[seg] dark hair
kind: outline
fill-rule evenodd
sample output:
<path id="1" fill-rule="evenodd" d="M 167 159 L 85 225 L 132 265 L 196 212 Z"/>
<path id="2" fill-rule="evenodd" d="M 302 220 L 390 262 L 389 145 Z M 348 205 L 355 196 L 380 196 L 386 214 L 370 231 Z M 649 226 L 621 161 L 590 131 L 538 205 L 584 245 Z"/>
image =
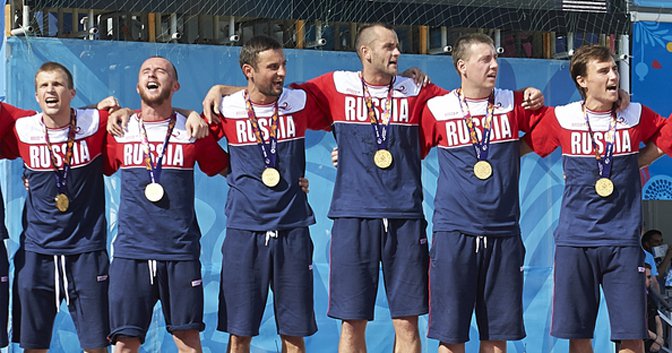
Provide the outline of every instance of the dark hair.
<path id="1" fill-rule="evenodd" d="M 381 27 L 390 31 L 394 31 L 394 27 L 388 24 L 377 22 L 375 23 L 365 24 L 358 29 L 356 36 L 354 46 L 355 44 L 355 50 L 359 58 L 361 58 L 360 51 L 360 46 L 366 43 L 362 43 L 363 33 L 367 31 L 376 27 Z"/>
<path id="2" fill-rule="evenodd" d="M 174 72 L 176 82 L 177 81 L 179 81 L 178 73 L 176 68 L 174 64 L 168 59 L 165 57 L 158 55 L 154 55 L 147 58 L 149 59 L 153 58 L 157 58 L 165 60 L 170 63 L 171 66 Z"/>
<path id="3" fill-rule="evenodd" d="M 609 48 L 599 45 L 584 45 L 576 50 L 570 61 L 570 75 L 581 95 L 585 100 L 586 96 L 584 88 L 579 85 L 577 79 L 578 75 L 584 77 L 587 75 L 587 67 L 589 62 L 593 60 L 600 62 L 607 62 L 614 59 L 614 58 Z"/>
<path id="4" fill-rule="evenodd" d="M 459 75 L 457 64 L 459 60 L 465 60 L 466 58 L 467 48 L 472 44 L 481 43 L 490 45 L 494 47 L 494 42 L 491 37 L 485 34 L 481 33 L 472 33 L 460 36 L 456 41 L 453 47 L 452 53 L 452 57 L 453 63 Z"/>
<path id="5" fill-rule="evenodd" d="M 241 48 L 239 60 L 241 69 L 246 64 L 250 65 L 257 70 L 258 54 L 267 50 L 275 50 L 282 49 L 282 45 L 274 39 L 267 36 L 260 35 L 252 38 L 245 43 Z"/>
<path id="6" fill-rule="evenodd" d="M 660 230 L 656 229 L 651 229 L 649 230 L 642 235 L 641 242 L 643 246 L 645 242 L 646 244 L 654 235 L 658 234 L 662 236 L 662 232 Z"/>
<path id="7" fill-rule="evenodd" d="M 644 263 L 644 267 L 647 268 L 651 270 L 652 268 L 652 266 L 648 263 Z"/>
<path id="8" fill-rule="evenodd" d="M 51 72 L 61 70 L 66 74 L 67 78 L 67 88 L 74 89 L 74 84 L 73 77 L 70 71 L 63 65 L 59 63 L 55 62 L 47 62 L 42 64 L 36 73 L 35 78 L 35 84 L 37 89 L 37 75 L 42 72 Z"/>

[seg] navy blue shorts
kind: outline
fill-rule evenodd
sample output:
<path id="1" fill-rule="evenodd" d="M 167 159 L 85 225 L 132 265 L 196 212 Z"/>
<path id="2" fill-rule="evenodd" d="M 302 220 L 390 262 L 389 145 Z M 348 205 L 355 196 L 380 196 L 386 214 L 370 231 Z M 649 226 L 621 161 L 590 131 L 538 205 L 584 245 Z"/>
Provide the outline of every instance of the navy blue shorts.
<path id="1" fill-rule="evenodd" d="M 644 256 L 640 247 L 578 247 L 556 246 L 555 251 L 554 276 L 554 286 L 552 310 L 551 335 L 559 338 L 576 339 L 588 339 L 593 337 L 600 299 L 600 284 L 605 297 L 611 326 L 611 339 L 615 341 L 622 340 L 637 340 L 647 338 L 645 277 Z"/>
<path id="2" fill-rule="evenodd" d="M 273 289 L 275 318 L 278 335 L 301 337 L 313 335 L 317 330 L 313 304 L 313 277 L 312 264 L 313 244 L 307 227 L 278 231 L 276 239 L 264 232 L 256 232 L 228 228 L 222 247 L 223 256 L 219 297 L 218 330 L 239 336 L 257 336 L 266 304 L 269 288 Z"/>
<path id="3" fill-rule="evenodd" d="M 106 250 L 66 256 L 45 255 L 19 249 L 14 258 L 15 270 L 13 308 L 13 331 L 12 340 L 19 343 L 24 349 L 49 349 L 54 322 L 57 311 L 56 302 L 69 301 L 68 307 L 76 329 L 81 347 L 85 349 L 103 348 L 109 344 L 106 336 L 109 331 L 108 308 L 108 280 L 109 260 Z"/>
<path id="4" fill-rule="evenodd" d="M 191 330 L 203 331 L 205 327 L 203 320 L 203 311 L 204 303 L 200 261 L 167 261 L 114 258 L 110 267 L 110 320 L 111 332 L 108 338 L 115 344 L 119 336 L 138 337 L 143 344 L 151 321 L 155 304 L 160 300 L 168 332 Z"/>
<path id="5" fill-rule="evenodd" d="M 9 265 L 6 247 L 3 240 L 0 238 L 0 347 L 4 347 L 8 345 L 8 335 L 7 331 L 9 304 Z"/>
<path id="6" fill-rule="evenodd" d="M 331 238 L 330 255 L 329 298 L 328 317 L 344 320 L 373 320 L 381 261 L 389 308 L 392 318 L 422 315 L 428 312 L 428 247 L 425 229 L 427 223 L 422 219 L 380 219 L 338 218 L 334 220 Z"/>
<path id="7" fill-rule="evenodd" d="M 475 308 L 480 340 L 519 340 L 526 336 L 523 321 L 523 269 L 525 249 L 520 236 L 504 237 L 480 237 L 462 234 L 458 232 L 435 232 L 432 239 L 432 247 L 430 253 L 430 307 L 428 331 L 428 337 L 450 344 L 456 344 L 468 341 L 470 325 Z"/>

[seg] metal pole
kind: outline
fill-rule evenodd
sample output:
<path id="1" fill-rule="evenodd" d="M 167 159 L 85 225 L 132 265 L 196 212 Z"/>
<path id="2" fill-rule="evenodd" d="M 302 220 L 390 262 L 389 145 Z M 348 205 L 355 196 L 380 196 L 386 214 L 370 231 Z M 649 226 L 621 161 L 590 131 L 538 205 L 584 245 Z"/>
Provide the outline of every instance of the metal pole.
<path id="1" fill-rule="evenodd" d="M 630 45 L 629 35 L 621 35 L 619 43 L 619 64 L 620 84 L 620 88 L 626 91 L 626 92 L 630 92 L 630 54 L 629 43 Z"/>

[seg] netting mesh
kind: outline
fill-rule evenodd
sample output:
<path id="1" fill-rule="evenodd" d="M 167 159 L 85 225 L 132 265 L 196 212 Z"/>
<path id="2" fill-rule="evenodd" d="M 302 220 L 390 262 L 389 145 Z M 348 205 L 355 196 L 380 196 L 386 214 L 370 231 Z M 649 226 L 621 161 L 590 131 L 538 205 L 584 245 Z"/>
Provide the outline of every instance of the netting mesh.
<path id="1" fill-rule="evenodd" d="M 622 33 L 627 27 L 623 18 L 626 8 L 625 0 L 416 0 L 319 0 L 315 1 L 303 0 L 269 0 L 265 1 L 249 0 L 228 1 L 208 0 L 147 0 L 143 1 L 123 0 L 25 0 L 26 4 L 35 9 L 52 8 L 73 8 L 131 12 L 174 12 L 187 15 L 211 15 L 279 19 L 292 19 L 319 20 L 341 22 L 371 22 L 378 21 L 403 25 L 443 25 L 455 27 L 469 27 L 540 30 L 553 31 L 558 30 L 587 29 L 599 33 Z M 548 21 L 549 17 L 562 17 L 557 21 Z M 583 16 L 579 13 L 587 13 L 591 16 Z M 596 13 L 607 16 L 595 17 Z"/>
<path id="2" fill-rule="evenodd" d="M 430 48 L 437 47 L 469 30 L 500 31 L 517 54 L 512 56 L 532 57 L 541 55 L 525 51 L 525 44 L 540 40 L 525 32 L 552 33 L 563 39 L 565 33 L 576 33 L 577 46 L 583 41 L 596 42 L 598 37 L 629 33 L 629 22 L 626 14 L 627 4 L 625 0 L 347 0 L 273 0 L 259 1 L 245 0 L 233 1 L 203 0 L 78 0 L 25 0 L 25 5 L 30 6 L 31 20 L 37 36 L 91 37 L 87 30 L 94 26 L 100 30 L 95 39 L 146 41 L 178 41 L 182 43 L 237 44 L 256 34 L 273 35 L 287 47 L 311 47 L 312 41 L 324 37 L 327 43 L 313 46 L 328 50 L 351 50 L 358 23 L 385 22 L 397 27 L 404 51 L 423 53 L 422 42 L 428 42 Z M 21 23 L 22 2 L 18 0 L 14 2 L 16 25 Z M 89 10 L 93 10 L 93 20 L 87 20 Z M 418 27 L 427 27 L 424 37 Z M 515 33 L 516 37 L 506 38 L 507 33 Z M 441 27 L 449 28 L 447 34 Z"/>

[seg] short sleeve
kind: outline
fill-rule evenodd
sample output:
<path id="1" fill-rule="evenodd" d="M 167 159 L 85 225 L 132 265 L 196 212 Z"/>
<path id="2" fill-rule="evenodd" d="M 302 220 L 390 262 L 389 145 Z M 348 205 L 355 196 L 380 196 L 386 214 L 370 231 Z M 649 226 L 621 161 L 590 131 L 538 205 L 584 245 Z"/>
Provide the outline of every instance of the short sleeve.
<path id="1" fill-rule="evenodd" d="M 560 144 L 559 133 L 560 135 L 561 128 L 555 115 L 554 108 L 550 107 L 543 107 L 537 111 L 538 117 L 534 118 L 537 122 L 524 137 L 523 139 L 533 151 L 543 157 L 545 157 L 553 152 Z"/>
<path id="2" fill-rule="evenodd" d="M 429 153 L 432 147 L 438 145 L 439 141 L 439 135 L 436 126 L 437 122 L 431 110 L 426 103 L 422 111 L 422 116 L 420 126 L 420 137 L 421 155 L 424 159 Z"/>
<path id="3" fill-rule="evenodd" d="M 198 163 L 201 170 L 209 176 L 215 175 L 229 168 L 229 155 L 218 144 L 213 135 L 209 135 L 204 138 L 200 139 L 195 142 L 196 146 L 196 160 Z"/>

